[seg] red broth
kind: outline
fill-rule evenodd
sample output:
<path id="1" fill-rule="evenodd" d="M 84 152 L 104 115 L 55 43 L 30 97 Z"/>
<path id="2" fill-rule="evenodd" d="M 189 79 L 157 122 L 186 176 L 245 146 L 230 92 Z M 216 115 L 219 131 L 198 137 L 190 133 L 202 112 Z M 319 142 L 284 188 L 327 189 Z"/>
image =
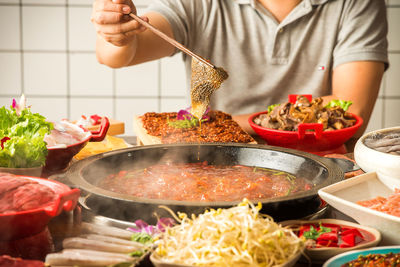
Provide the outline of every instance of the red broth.
<path id="1" fill-rule="evenodd" d="M 200 163 L 183 163 L 161 164 L 154 165 L 144 169 L 125 171 L 121 171 L 117 174 L 110 175 L 101 181 L 99 187 L 119 193 L 126 194 L 142 198 L 187 201 L 203 201 L 207 202 L 222 201 L 239 201 L 245 198 L 250 200 L 265 199 L 285 196 L 299 192 L 309 190 L 314 186 L 305 179 L 297 177 L 286 172 L 263 168 L 238 165 L 232 166 L 226 166 L 210 165 L 206 162 Z"/>

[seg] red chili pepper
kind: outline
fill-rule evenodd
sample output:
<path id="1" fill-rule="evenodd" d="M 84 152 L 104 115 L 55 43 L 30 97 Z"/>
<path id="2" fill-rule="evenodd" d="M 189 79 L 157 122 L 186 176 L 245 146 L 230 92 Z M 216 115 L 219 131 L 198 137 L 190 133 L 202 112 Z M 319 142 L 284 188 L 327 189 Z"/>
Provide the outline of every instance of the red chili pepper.
<path id="1" fill-rule="evenodd" d="M 352 233 L 355 236 L 363 237 L 363 236 L 359 231 L 358 229 L 352 228 L 344 228 L 343 227 L 342 232 L 341 234 L 343 235 L 347 235 Z"/>
<path id="2" fill-rule="evenodd" d="M 1 149 L 4 149 L 4 143 L 9 140 L 11 139 L 8 137 L 3 137 L 0 141 Z"/>
<path id="3" fill-rule="evenodd" d="M 328 233 L 324 233 L 320 235 L 317 239 L 317 244 L 320 241 L 333 241 L 337 243 L 338 241 L 338 234 L 334 232 L 330 232 Z"/>
<path id="4" fill-rule="evenodd" d="M 348 247 L 352 247 L 356 245 L 358 243 L 364 240 L 363 236 L 362 235 L 357 229 L 353 228 L 345 228 L 345 229 L 341 234 L 341 238 L 342 242 L 340 243 L 340 247 L 343 248 Z"/>

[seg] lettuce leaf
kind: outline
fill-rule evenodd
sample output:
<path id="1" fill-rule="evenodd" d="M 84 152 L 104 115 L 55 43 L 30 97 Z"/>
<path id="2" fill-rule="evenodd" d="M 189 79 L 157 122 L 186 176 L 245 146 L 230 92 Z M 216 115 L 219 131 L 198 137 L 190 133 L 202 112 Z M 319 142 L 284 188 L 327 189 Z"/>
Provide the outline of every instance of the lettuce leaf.
<path id="1" fill-rule="evenodd" d="M 280 105 L 281 104 L 271 104 L 273 105 L 269 105 L 267 108 L 268 113 L 271 113 L 274 109 L 276 107 Z"/>
<path id="2" fill-rule="evenodd" d="M 7 109 L 3 106 L 0 110 L 0 139 L 6 137 L 11 138 L 2 144 L 4 148 L 0 150 L 0 167 L 21 168 L 38 167 L 44 165 L 48 151 L 44 139 L 45 134 L 49 133 L 53 127 L 52 123 L 46 121 L 46 118 L 37 113 L 32 113 L 29 108 L 22 110 L 19 116 L 14 108 Z"/>
<path id="3" fill-rule="evenodd" d="M 340 107 L 345 111 L 347 111 L 350 106 L 352 105 L 352 101 L 338 100 L 332 100 L 324 107 L 327 108 L 338 106 Z"/>

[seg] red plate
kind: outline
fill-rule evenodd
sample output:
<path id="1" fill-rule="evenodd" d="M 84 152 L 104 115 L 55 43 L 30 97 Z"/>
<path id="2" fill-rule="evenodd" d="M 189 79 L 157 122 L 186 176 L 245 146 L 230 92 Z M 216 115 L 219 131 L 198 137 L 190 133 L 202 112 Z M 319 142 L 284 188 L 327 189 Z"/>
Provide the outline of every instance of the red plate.
<path id="1" fill-rule="evenodd" d="M 22 179 L 29 179 L 39 183 L 40 184 L 48 187 L 54 191 L 56 195 L 55 201 L 52 202 L 45 206 L 30 210 L 10 213 L 0 214 L 0 241 L 13 240 L 31 236 L 43 231 L 47 225 L 50 219 L 58 215 L 63 211 L 71 211 L 76 207 L 78 199 L 80 195 L 80 189 L 71 189 L 66 185 L 59 182 L 45 179 L 23 176 L 16 176 Z"/>

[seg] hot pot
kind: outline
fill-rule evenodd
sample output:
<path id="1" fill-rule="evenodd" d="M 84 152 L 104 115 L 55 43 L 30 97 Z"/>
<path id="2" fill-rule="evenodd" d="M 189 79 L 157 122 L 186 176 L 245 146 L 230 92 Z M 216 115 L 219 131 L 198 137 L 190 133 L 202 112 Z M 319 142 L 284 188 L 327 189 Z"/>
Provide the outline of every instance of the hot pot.
<path id="1" fill-rule="evenodd" d="M 207 161 L 210 165 L 244 165 L 281 170 L 306 179 L 311 183 L 315 185 L 312 189 L 287 196 L 268 199 L 258 199 L 263 205 L 262 212 L 271 215 L 276 220 L 283 220 L 301 218 L 315 213 L 321 207 L 321 201 L 317 194 L 318 189 L 342 180 L 344 175 L 339 166 L 328 159 L 304 152 L 285 148 L 263 145 L 237 144 L 178 144 L 141 146 L 102 153 L 82 160 L 73 164 L 63 176 L 57 176 L 51 178 L 61 180 L 71 186 L 80 188 L 84 196 L 81 200 L 81 204 L 96 214 L 119 220 L 130 221 L 141 219 L 151 222 L 155 221 L 154 211 L 160 216 L 168 215 L 158 205 L 165 205 L 175 211 L 190 213 L 202 213 L 207 208 L 222 208 L 237 205 L 239 201 L 233 202 L 202 202 L 165 200 L 140 198 L 129 195 L 117 193 L 103 189 L 97 186 L 100 180 L 111 174 L 115 174 L 122 170 L 141 169 L 159 163 L 171 162 L 188 163 Z"/>

